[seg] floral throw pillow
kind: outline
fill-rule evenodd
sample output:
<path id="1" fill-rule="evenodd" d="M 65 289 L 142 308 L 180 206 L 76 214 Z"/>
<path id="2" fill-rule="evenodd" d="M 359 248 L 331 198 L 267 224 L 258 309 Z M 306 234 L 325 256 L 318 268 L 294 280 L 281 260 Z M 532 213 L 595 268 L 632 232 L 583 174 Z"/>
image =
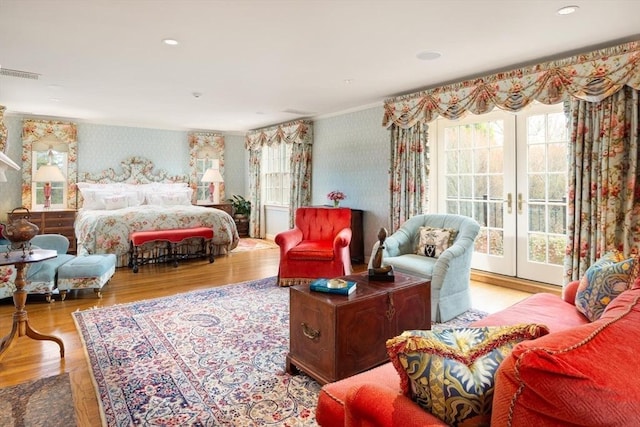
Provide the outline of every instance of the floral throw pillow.
<path id="1" fill-rule="evenodd" d="M 591 321 L 595 321 L 600 317 L 611 300 L 633 285 L 637 272 L 637 258 L 626 258 L 620 251 L 610 251 L 605 254 L 587 269 L 579 284 L 575 299 L 575 307 Z"/>
<path id="2" fill-rule="evenodd" d="M 401 386 L 404 393 L 423 408 L 450 425 L 489 425 L 490 421 L 496 371 L 503 360 L 517 343 L 545 335 L 549 332 L 547 326 L 535 324 L 524 324 L 504 327 L 456 328 L 439 331 L 406 331 L 400 335 L 387 341 L 386 345 L 389 356 L 401 379 Z"/>
<path id="3" fill-rule="evenodd" d="M 452 245 L 457 233 L 455 229 L 447 228 L 442 229 L 424 226 L 419 228 L 418 233 L 419 233 L 418 240 L 415 251 L 416 254 L 433 258 L 437 258 L 447 249 Z"/>

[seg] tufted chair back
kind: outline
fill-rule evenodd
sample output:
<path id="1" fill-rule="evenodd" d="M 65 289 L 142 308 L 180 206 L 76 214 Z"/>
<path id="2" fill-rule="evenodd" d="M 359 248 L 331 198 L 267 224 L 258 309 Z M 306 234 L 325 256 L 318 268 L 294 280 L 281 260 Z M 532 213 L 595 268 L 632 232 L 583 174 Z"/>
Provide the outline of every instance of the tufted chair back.
<path id="1" fill-rule="evenodd" d="M 309 283 L 316 278 L 331 278 L 351 274 L 351 266 L 349 245 L 351 240 L 351 210 L 347 208 L 301 207 L 296 210 L 294 228 L 278 234 L 275 239 L 276 244 L 280 247 L 280 258 L 278 280 L 279 286 L 288 286 Z"/>
<path id="2" fill-rule="evenodd" d="M 302 240 L 333 240 L 336 235 L 342 230 L 346 228 L 350 228 L 351 222 L 351 210 L 347 208 L 315 208 L 304 207 L 296 209 L 295 222 L 295 226 L 302 231 Z"/>

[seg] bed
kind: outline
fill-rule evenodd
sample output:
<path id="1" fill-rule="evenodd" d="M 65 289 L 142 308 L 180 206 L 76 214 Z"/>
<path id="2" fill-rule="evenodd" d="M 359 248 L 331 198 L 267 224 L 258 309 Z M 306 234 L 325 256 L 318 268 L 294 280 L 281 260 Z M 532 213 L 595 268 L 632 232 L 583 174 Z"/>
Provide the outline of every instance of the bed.
<path id="1" fill-rule="evenodd" d="M 226 254 L 237 246 L 239 238 L 234 219 L 227 213 L 218 209 L 193 205 L 191 196 L 193 191 L 188 185 L 186 176 L 169 176 L 162 170 L 154 173 L 153 163 L 147 159 L 139 157 L 132 157 L 121 161 L 122 173 L 117 175 L 112 168 L 97 174 L 84 174 L 77 185 L 81 196 L 81 206 L 76 217 L 75 228 L 79 255 L 100 254 L 113 253 L 117 256 L 117 267 L 128 266 L 129 234 L 134 231 L 177 229 L 200 227 L 211 227 L 214 233 L 213 242 L 214 254 Z"/>

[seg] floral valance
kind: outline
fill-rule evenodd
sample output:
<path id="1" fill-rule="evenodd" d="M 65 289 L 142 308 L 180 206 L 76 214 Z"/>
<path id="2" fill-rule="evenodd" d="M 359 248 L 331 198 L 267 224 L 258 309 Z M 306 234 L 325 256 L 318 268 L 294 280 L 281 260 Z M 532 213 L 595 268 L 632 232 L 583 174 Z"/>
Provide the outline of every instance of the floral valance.
<path id="1" fill-rule="evenodd" d="M 567 58 L 457 83 L 385 100 L 383 126 L 388 127 L 394 124 L 403 128 L 413 127 L 417 122 L 429 122 L 440 116 L 450 119 L 457 119 L 469 112 L 476 114 L 484 114 L 496 107 L 515 112 L 520 110 L 535 100 L 547 104 L 555 104 L 573 97 L 592 102 L 599 101 L 618 91 L 624 84 L 640 90 L 640 41 L 632 42 Z"/>
<path id="2" fill-rule="evenodd" d="M 313 143 L 312 122 L 307 120 L 297 120 L 299 121 L 290 122 L 249 132 L 246 136 L 245 148 L 248 150 L 258 150 L 265 145 L 269 146 L 283 142 L 288 143 L 307 144 L 311 145 Z"/>

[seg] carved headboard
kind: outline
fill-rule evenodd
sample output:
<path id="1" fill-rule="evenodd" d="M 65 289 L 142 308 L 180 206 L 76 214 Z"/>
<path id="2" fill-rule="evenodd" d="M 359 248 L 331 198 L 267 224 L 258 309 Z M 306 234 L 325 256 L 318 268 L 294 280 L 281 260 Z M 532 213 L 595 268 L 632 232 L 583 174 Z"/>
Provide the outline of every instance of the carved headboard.
<path id="1" fill-rule="evenodd" d="M 169 175 L 165 170 L 161 169 L 154 171 L 154 165 L 152 161 L 143 157 L 134 156 L 123 160 L 119 163 L 123 172 L 118 175 L 112 167 L 98 173 L 80 173 L 80 182 L 103 183 L 149 184 L 155 182 L 189 182 L 189 175 Z"/>

